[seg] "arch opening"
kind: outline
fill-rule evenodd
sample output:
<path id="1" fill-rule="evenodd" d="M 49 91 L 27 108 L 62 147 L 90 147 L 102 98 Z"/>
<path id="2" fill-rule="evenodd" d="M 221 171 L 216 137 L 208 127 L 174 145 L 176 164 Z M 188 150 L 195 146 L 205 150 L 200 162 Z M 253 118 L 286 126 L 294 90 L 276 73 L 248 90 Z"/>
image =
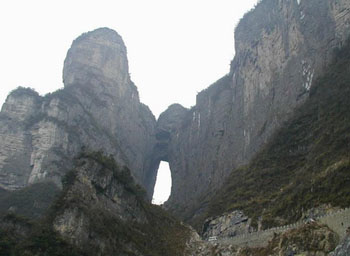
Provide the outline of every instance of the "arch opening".
<path id="1" fill-rule="evenodd" d="M 162 161 L 161 161 L 157 172 L 156 181 L 152 200 L 152 204 L 160 205 L 167 201 L 170 196 L 172 183 L 171 173 L 168 162 Z"/>

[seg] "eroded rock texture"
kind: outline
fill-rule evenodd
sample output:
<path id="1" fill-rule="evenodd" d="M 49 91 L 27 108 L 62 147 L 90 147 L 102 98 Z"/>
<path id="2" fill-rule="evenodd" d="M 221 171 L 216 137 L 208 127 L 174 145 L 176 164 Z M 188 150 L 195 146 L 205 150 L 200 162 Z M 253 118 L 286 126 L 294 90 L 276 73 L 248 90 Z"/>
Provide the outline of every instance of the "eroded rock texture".
<path id="1" fill-rule="evenodd" d="M 146 195 L 145 191 L 139 186 L 135 184 L 126 167 L 122 168 L 110 158 L 97 152 L 84 154 L 77 159 L 75 167 L 65 178 L 64 188 L 60 198 L 54 205 L 54 210 L 49 218 L 54 229 L 70 244 L 87 253 L 84 255 L 172 255 L 183 255 L 186 246 L 186 242 L 190 236 L 191 230 L 169 215 L 160 207 L 151 205 L 144 200 Z"/>
<path id="2" fill-rule="evenodd" d="M 202 211 L 208 198 L 220 186 L 231 171 L 238 166 L 248 163 L 282 124 L 308 96 L 313 83 L 331 60 L 336 48 L 342 46 L 350 34 L 350 3 L 346 0 L 331 1 L 311 0 L 265 0 L 260 2 L 254 10 L 246 14 L 236 28 L 235 37 L 235 55 L 229 74 L 197 95 L 196 105 L 189 110 L 174 104 L 160 116 L 157 125 L 150 110 L 140 103 L 136 87 L 130 80 L 125 46 L 119 35 L 110 29 L 103 28 L 84 34 L 74 41 L 67 55 L 63 75 L 65 88 L 42 98 L 31 90 L 19 89 L 9 95 L 0 115 L 0 186 L 6 189 L 16 189 L 44 179 L 50 179 L 59 184 L 63 174 L 72 167 L 71 160 L 84 147 L 94 150 L 101 149 L 115 158 L 120 163 L 128 166 L 138 182 L 147 189 L 149 196 L 153 193 L 157 168 L 161 160 L 168 161 L 172 172 L 172 194 L 166 206 L 183 219 L 190 220 Z"/>
<path id="3" fill-rule="evenodd" d="M 350 235 L 349 237 L 350 229 L 347 233 L 346 237 L 341 242 L 332 253 L 328 254 L 331 256 L 345 256 L 350 254 Z"/>
<path id="4" fill-rule="evenodd" d="M 148 108 L 140 103 L 137 89 L 130 79 L 128 71 L 128 65 L 125 46 L 121 38 L 115 31 L 106 28 L 102 28 L 82 35 L 74 41 L 66 57 L 63 72 L 64 88 L 51 94 L 41 97 L 36 93 L 29 89 L 20 88 L 10 93 L 2 109 L 0 116 L 0 186 L 6 189 L 16 189 L 38 181 L 50 179 L 59 184 L 63 174 L 72 167 L 72 159 L 83 148 L 94 150 L 101 150 L 112 155 L 120 163 L 128 166 L 139 184 L 145 185 L 145 171 L 150 169 L 150 155 L 154 142 L 155 119 Z"/>
<path id="5" fill-rule="evenodd" d="M 168 132 L 167 157 L 172 172 L 173 182 L 172 193 L 167 206 L 183 218 L 188 220 L 200 213 L 208 196 L 221 185 L 229 173 L 238 166 L 248 163 L 282 124 L 308 96 L 313 83 L 331 60 L 336 48 L 342 46 L 350 34 L 350 1 L 308 1 L 266 0 L 260 2 L 254 10 L 246 14 L 236 28 L 235 37 L 235 57 L 231 64 L 230 73 L 197 95 L 196 105 L 188 111 L 181 111 L 182 119 L 174 118 L 173 115 L 180 116 L 179 111 L 166 110 L 158 122 L 158 129 L 163 133 Z M 175 120 L 170 125 L 166 125 L 160 120 Z M 156 153 L 155 158 L 160 158 Z"/>

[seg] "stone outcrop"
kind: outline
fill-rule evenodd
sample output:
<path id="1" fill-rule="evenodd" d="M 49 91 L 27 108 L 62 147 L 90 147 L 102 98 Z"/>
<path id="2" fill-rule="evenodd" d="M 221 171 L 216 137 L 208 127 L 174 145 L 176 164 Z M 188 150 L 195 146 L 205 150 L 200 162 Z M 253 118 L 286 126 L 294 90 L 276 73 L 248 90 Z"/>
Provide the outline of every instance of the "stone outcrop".
<path id="1" fill-rule="evenodd" d="M 111 156 L 107 156 L 100 152 L 89 152 L 83 151 L 74 159 L 73 168 L 62 178 L 63 188 L 49 210 L 45 214 L 42 219 L 36 221 L 18 217 L 13 214 L 9 214 L 4 217 L 0 216 L 0 252 L 4 255 L 56 255 L 93 256 L 116 255 L 124 256 L 131 255 L 146 256 L 183 255 L 189 243 L 196 234 L 193 230 L 168 214 L 160 207 L 152 205 L 148 202 L 145 190 L 133 181 L 129 168 L 118 165 Z M 195 239 L 200 240 L 198 234 Z"/>
<path id="2" fill-rule="evenodd" d="M 63 72 L 64 89 L 42 97 L 31 90 L 20 88 L 9 95 L 0 114 L 0 187 L 7 189 L 17 189 L 39 181 L 49 179 L 60 185 L 61 178 L 72 166 L 72 158 L 84 148 L 103 151 L 112 155 L 120 163 L 129 167 L 137 182 L 146 188 L 148 195 L 152 195 L 157 171 L 160 161 L 168 161 L 172 174 L 172 193 L 165 206 L 185 220 L 190 220 L 204 210 L 209 197 L 218 189 L 233 169 L 249 162 L 276 131 L 308 97 L 313 84 L 331 60 L 335 50 L 343 45 L 350 34 L 350 3 L 346 0 L 333 1 L 303 0 L 263 0 L 258 3 L 255 9 L 246 14 L 237 26 L 235 34 L 235 56 L 228 74 L 197 95 L 196 105 L 189 110 L 177 104 L 171 106 L 160 117 L 157 123 L 148 108 L 140 103 L 137 89 L 130 79 L 125 46 L 120 36 L 110 29 L 103 28 L 84 34 L 74 41 L 65 61 Z"/>
<path id="3" fill-rule="evenodd" d="M 235 57 L 231 64 L 230 73 L 197 95 L 196 105 L 183 114 L 182 120 L 177 120 L 175 125 L 165 125 L 159 121 L 158 126 L 163 133 L 168 132 L 167 156 L 172 174 L 172 193 L 166 205 L 171 210 L 186 220 L 191 219 L 202 211 L 206 200 L 220 186 L 231 171 L 237 167 L 248 163 L 277 130 L 291 115 L 296 107 L 300 106 L 308 97 L 312 85 L 332 59 L 335 49 L 343 45 L 350 34 L 350 1 L 308 1 L 264 0 L 242 18 L 235 31 Z M 166 111 L 161 116 L 163 120 L 173 120 L 174 111 Z M 156 153 L 153 159 L 160 159 Z"/>
<path id="4" fill-rule="evenodd" d="M 335 252 L 330 253 L 329 256 L 345 256 L 350 255 L 350 228 L 346 236 L 336 248 L 334 251 Z"/>
<path id="5" fill-rule="evenodd" d="M 207 239 L 210 237 L 216 237 L 217 239 L 234 237 L 237 236 L 250 233 L 254 230 L 251 224 L 251 219 L 244 215 L 242 211 L 233 211 L 233 212 L 220 216 L 216 218 L 211 218 L 206 220 L 203 226 L 202 238 Z"/>
<path id="6" fill-rule="evenodd" d="M 178 155 L 171 153 L 173 149 L 171 146 L 171 141 L 173 136 L 177 137 L 180 135 L 175 133 L 182 125 L 183 120 L 188 114 L 189 110 L 185 108 L 179 104 L 174 104 L 169 106 L 167 110 L 160 115 L 158 119 L 155 133 L 156 139 L 156 143 L 154 146 L 152 154 L 152 163 L 151 168 L 147 175 L 148 182 L 147 183 L 147 191 L 152 191 L 155 185 L 158 167 L 159 167 L 160 161 L 165 161 L 175 163 L 177 163 L 177 159 Z M 182 177 L 180 173 L 174 173 L 182 166 L 178 166 L 178 168 L 172 168 L 172 184 L 181 184 Z M 182 187 L 178 187 L 178 189 L 182 189 Z M 173 194 L 177 192 L 172 191 Z"/>
<path id="7" fill-rule="evenodd" d="M 150 156 L 154 143 L 155 119 L 150 110 L 144 105 L 140 103 L 137 89 L 129 77 L 126 48 L 121 38 L 114 30 L 104 28 L 83 34 L 74 41 L 66 57 L 63 72 L 64 88 L 53 93 L 42 97 L 30 89 L 20 88 L 10 93 L 0 113 L 0 137 L 2 142 L 0 146 L 0 187 L 7 189 L 17 189 L 42 180 L 52 180 L 59 185 L 61 178 L 72 166 L 72 159 L 84 148 L 92 150 L 101 150 L 112 155 L 119 162 L 129 167 L 137 182 L 145 186 L 146 173 L 150 168 Z"/>
<path id="8" fill-rule="evenodd" d="M 73 244 L 82 249 L 90 248 L 86 251 L 94 252 L 97 255 L 104 255 L 110 253 L 118 247 L 115 243 L 120 242 L 115 238 L 114 242 L 109 243 L 109 239 L 114 240 L 111 236 L 112 226 L 117 234 L 123 223 L 130 223 L 144 224 L 147 220 L 146 215 L 140 203 L 142 199 L 142 191 L 138 191 L 132 184 L 127 183 L 129 173 L 127 169 L 122 170 L 117 166 L 112 164 L 108 164 L 108 158 L 104 159 L 102 155 L 93 155 L 80 157 L 76 165 L 77 166 L 66 178 L 63 194 L 55 206 L 54 216 L 52 221 L 54 229 L 66 239 L 71 244 Z M 131 242 L 125 241 L 127 247 L 137 255 L 141 255 Z M 111 230 L 106 226 L 110 225 Z"/>
<path id="9" fill-rule="evenodd" d="M 78 157 L 74 169 L 65 176 L 63 192 L 61 196 L 54 205 L 49 220 L 53 227 L 69 244 L 73 245 L 89 255 L 182 255 L 191 230 L 167 214 L 164 210 L 157 206 L 153 206 L 146 202 L 146 192 L 139 186 L 135 184 L 127 168 L 118 166 L 113 159 L 98 152 L 91 153 L 87 152 Z"/>

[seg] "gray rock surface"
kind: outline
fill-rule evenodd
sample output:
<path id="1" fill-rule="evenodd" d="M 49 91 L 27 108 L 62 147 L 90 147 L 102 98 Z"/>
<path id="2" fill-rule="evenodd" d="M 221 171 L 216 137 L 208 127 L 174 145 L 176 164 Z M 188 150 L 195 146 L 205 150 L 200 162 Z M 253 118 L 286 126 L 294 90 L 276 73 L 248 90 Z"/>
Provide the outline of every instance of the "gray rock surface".
<path id="1" fill-rule="evenodd" d="M 350 228 L 349 231 L 345 238 L 341 242 L 336 248 L 334 251 L 335 252 L 330 253 L 329 256 L 346 256 L 350 255 Z"/>
<path id="2" fill-rule="evenodd" d="M 108 224 L 116 229 L 115 225 L 126 225 L 123 223 L 130 223 L 131 230 L 131 223 L 136 223 L 141 225 L 147 222 L 146 214 L 142 206 L 138 197 L 132 189 L 128 188 L 126 183 L 120 179 L 116 177 L 115 171 L 108 166 L 102 163 L 89 158 L 82 157 L 77 163 L 77 166 L 72 173 L 66 189 L 60 199 L 62 206 L 58 202 L 59 210 L 55 211 L 52 223 L 54 228 L 65 240 L 81 249 L 89 248 L 98 255 L 106 255 L 117 249 L 118 237 L 112 237 L 110 229 L 104 225 Z M 131 241 L 125 241 L 125 247 L 129 247 L 137 255 L 142 255 L 134 246 Z M 115 230 L 115 234 L 119 234 L 125 238 L 129 235 L 120 227 L 122 230 Z"/>
<path id="3" fill-rule="evenodd" d="M 76 160 L 75 168 L 65 176 L 63 192 L 53 206 L 54 210 L 49 218 L 49 222 L 58 233 L 70 244 L 74 245 L 89 255 L 167 255 L 171 256 L 183 255 L 190 234 L 192 230 L 167 214 L 164 210 L 145 201 L 146 193 L 141 187 L 135 184 L 126 167 L 122 168 L 111 158 L 103 155 L 97 151 L 92 153 L 84 153 Z"/>
<path id="4" fill-rule="evenodd" d="M 184 114 L 182 120 L 177 119 L 177 125 L 169 125 L 167 129 L 169 136 L 167 148 L 167 156 L 172 174 L 173 183 L 171 196 L 166 204 L 174 213 L 186 220 L 192 219 L 203 211 L 206 199 L 219 187 L 234 168 L 248 163 L 276 131 L 306 99 L 314 82 L 331 60 L 336 48 L 344 44 L 350 34 L 350 2 L 345 0 L 337 1 L 324 1 L 312 0 L 308 1 L 266 0 L 260 2 L 255 9 L 246 14 L 237 26 L 235 33 L 235 57 L 231 64 L 230 73 L 197 95 L 196 105 Z M 161 115 L 163 120 L 173 120 L 174 111 L 166 111 Z M 167 126 L 159 120 L 158 129 Z"/>
<path id="5" fill-rule="evenodd" d="M 114 30 L 104 28 L 83 34 L 74 41 L 66 57 L 63 72 L 64 88 L 43 97 L 29 89 L 20 88 L 10 93 L 0 113 L 0 137 L 2 142 L 0 146 L 0 187 L 7 189 L 16 189 L 42 180 L 49 179 L 60 185 L 61 178 L 72 166 L 72 160 L 83 147 L 92 150 L 101 150 L 112 155 L 119 162 L 128 166 L 137 182 L 145 186 L 146 171 L 150 169 L 150 154 L 154 144 L 155 118 L 147 107 L 140 103 L 137 89 L 129 77 L 126 48 L 121 38 Z"/>
<path id="6" fill-rule="evenodd" d="M 153 191 L 155 185 L 158 167 L 159 167 L 160 161 L 165 161 L 169 162 L 176 163 L 178 155 L 172 153 L 173 148 L 171 147 L 173 138 L 172 137 L 178 138 L 179 134 L 175 132 L 180 129 L 182 125 L 184 118 L 188 117 L 189 110 L 185 108 L 179 104 L 174 104 L 169 106 L 167 110 L 160 115 L 158 119 L 155 133 L 156 137 L 156 142 L 153 149 L 152 156 L 152 163 L 151 168 L 147 175 L 147 191 Z M 172 168 L 172 184 L 182 184 L 181 178 L 182 178 L 179 174 L 175 174 L 174 171 L 179 170 L 176 168 Z M 181 185 L 177 188 L 181 190 Z M 177 192 L 172 191 L 173 194 Z M 178 166 L 179 168 L 182 166 Z"/>
<path id="7" fill-rule="evenodd" d="M 204 239 L 208 239 L 210 237 L 217 237 L 217 239 L 227 238 L 231 238 L 240 235 L 247 234 L 255 230 L 253 228 L 251 225 L 251 219 L 244 215 L 243 211 L 233 211 L 233 212 L 214 218 L 207 219 L 204 224 L 202 236 Z"/>
<path id="8" fill-rule="evenodd" d="M 63 174 L 72 167 L 71 160 L 84 147 L 93 150 L 101 150 L 112 155 L 118 162 L 129 166 L 135 179 L 147 189 L 149 196 L 152 195 L 157 171 L 160 161 L 168 161 L 172 174 L 172 192 L 166 207 L 185 220 L 193 219 L 205 209 L 205 203 L 215 190 L 221 186 L 225 179 L 234 168 L 248 163 L 296 108 L 302 104 L 308 96 L 313 83 L 331 60 L 336 48 L 342 46 L 350 34 L 350 3 L 346 0 L 330 1 L 306 0 L 266 0 L 259 2 L 256 8 L 245 15 L 236 28 L 235 37 L 235 55 L 229 74 L 198 94 L 195 106 L 188 110 L 175 104 L 162 114 L 157 123 L 148 108 L 140 103 L 137 89 L 130 79 L 125 46 L 120 36 L 113 30 L 103 28 L 84 34 L 74 41 L 65 61 L 63 72 L 64 88 L 43 98 L 30 90 L 20 88 L 9 95 L 0 114 L 0 187 L 7 189 L 16 189 L 47 178 L 59 184 Z"/>

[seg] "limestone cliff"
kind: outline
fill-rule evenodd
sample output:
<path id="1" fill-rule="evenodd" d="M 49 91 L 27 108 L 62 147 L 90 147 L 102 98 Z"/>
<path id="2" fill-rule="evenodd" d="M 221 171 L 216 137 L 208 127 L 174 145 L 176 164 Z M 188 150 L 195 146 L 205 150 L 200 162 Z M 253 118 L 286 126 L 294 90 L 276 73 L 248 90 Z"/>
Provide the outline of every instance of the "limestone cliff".
<path id="1" fill-rule="evenodd" d="M 235 48 L 236 56 L 232 62 L 229 74 L 198 94 L 196 105 L 186 112 L 181 110 L 182 119 L 167 125 L 159 121 L 157 130 L 163 134 L 167 133 L 167 155 L 173 179 L 172 193 L 167 206 L 184 219 L 189 219 L 201 211 L 207 196 L 220 186 L 228 175 L 234 168 L 248 163 L 253 157 L 271 137 L 274 132 L 290 117 L 296 107 L 300 106 L 309 96 L 310 88 L 331 61 L 335 49 L 343 45 L 350 34 L 350 2 L 345 0 L 333 1 L 262 0 L 256 7 L 242 18 L 235 31 Z M 177 112 L 168 110 L 161 115 L 163 120 L 174 120 L 173 115 L 181 115 Z M 159 155 L 155 154 L 154 159 L 160 159 Z"/>
<path id="2" fill-rule="evenodd" d="M 122 164 L 128 166 L 137 182 L 146 188 L 148 196 L 152 196 L 158 164 L 161 160 L 168 161 L 172 172 L 172 194 L 166 206 L 182 218 L 188 220 L 201 213 L 213 191 L 220 187 L 233 169 L 248 163 L 276 131 L 309 96 L 313 84 L 331 61 L 335 50 L 344 44 L 350 33 L 350 3 L 346 0 L 331 1 L 311 0 L 263 0 L 251 11 L 244 16 L 236 28 L 235 37 L 235 57 L 231 64 L 230 72 L 207 89 L 198 94 L 196 105 L 189 110 L 178 105 L 173 105 L 161 115 L 157 123 L 148 108 L 140 103 L 137 90 L 129 77 L 126 48 L 120 36 L 110 29 L 103 28 L 84 34 L 74 41 L 67 55 L 63 71 L 64 88 L 54 93 L 42 97 L 31 90 L 20 88 L 9 95 L 0 114 L 0 187 L 7 189 L 17 189 L 42 180 L 51 180 L 60 186 L 61 178 L 72 166 L 72 159 L 83 148 L 94 150 L 102 149 Z"/>
<path id="3" fill-rule="evenodd" d="M 338 240 L 336 234 L 327 227 L 318 223 L 307 224 L 280 234 L 262 233 L 274 236 L 266 248 L 236 248 L 233 243 L 203 241 L 193 231 L 165 213 L 162 208 L 149 205 L 142 189 L 133 182 L 133 178 L 147 190 L 148 198 L 152 194 L 159 161 L 169 161 L 173 179 L 172 194 L 165 206 L 182 219 L 191 220 L 198 216 L 211 217 L 205 224 L 204 237 L 230 238 L 256 230 L 287 224 L 314 213 L 308 210 L 323 204 L 345 208 L 349 206 L 350 135 L 349 88 L 350 44 L 345 43 L 350 34 L 350 2 L 346 0 L 261 0 L 255 9 L 245 15 L 236 29 L 236 53 L 229 74 L 197 95 L 197 104 L 189 110 L 175 103 L 161 114 L 157 123 L 148 108 L 140 103 L 136 87 L 130 80 L 124 43 L 116 32 L 105 28 L 84 34 L 74 41 L 67 55 L 63 73 L 64 89 L 42 97 L 30 89 L 20 88 L 9 94 L 0 114 L 0 192 L 6 195 L 5 210 L 18 205 L 10 202 L 13 194 L 1 189 L 14 190 L 42 181 L 42 185 L 55 183 L 63 187 L 59 200 L 55 202 L 45 220 L 35 224 L 36 230 L 31 233 L 31 223 L 23 230 L 7 220 L 3 223 L 11 234 L 10 238 L 0 231 L 0 245 L 8 245 L 8 254 L 19 255 L 170 255 L 272 255 L 290 254 L 323 255 L 335 249 Z M 342 255 L 348 251 L 348 236 L 334 253 Z M 336 225 L 344 229 L 348 222 L 336 220 Z M 35 216 L 41 217 L 47 206 L 46 202 Z M 110 156 L 102 155 L 100 148 Z M 38 205 L 38 199 L 29 203 Z"/>
<path id="4" fill-rule="evenodd" d="M 52 180 L 60 185 L 61 178 L 72 166 L 72 159 L 83 147 L 93 150 L 100 150 L 113 155 L 120 163 L 128 165 L 138 183 L 145 185 L 145 173 L 150 167 L 149 155 L 154 143 L 155 118 L 147 107 L 140 103 L 137 89 L 130 79 L 128 71 L 128 65 L 125 46 L 121 38 L 114 30 L 103 28 L 83 34 L 74 41 L 66 57 L 63 72 L 64 88 L 53 93 L 42 97 L 30 89 L 20 88 L 10 93 L 0 113 L 0 137 L 2 142 L 0 146 L 0 187 L 7 189 L 16 189 L 43 180 Z"/>
<path id="5" fill-rule="evenodd" d="M 82 152 L 73 162 L 73 169 L 66 174 L 63 179 L 63 187 L 58 198 L 54 202 L 49 210 L 41 220 L 33 220 L 29 222 L 12 214 L 3 217 L 0 213 L 0 252 L 4 255 L 12 255 L 16 256 L 25 255 L 76 256 L 98 256 L 113 255 L 128 256 L 134 255 L 142 256 L 185 255 L 186 243 L 193 232 L 191 229 L 166 213 L 161 207 L 152 205 L 148 202 L 145 190 L 135 183 L 128 168 L 118 165 L 111 156 L 107 156 L 100 152 Z"/>
<path id="6" fill-rule="evenodd" d="M 146 201 L 146 192 L 140 187 L 135 184 L 127 168 L 118 166 L 112 158 L 107 157 L 100 153 L 83 153 L 77 160 L 75 169 L 66 176 L 64 189 L 60 198 L 55 204 L 50 218 L 54 228 L 65 240 L 79 248 L 88 255 L 181 255 L 185 248 L 185 244 L 190 230 L 168 215 L 159 206 L 151 206 Z"/>
<path id="7" fill-rule="evenodd" d="M 337 50 L 334 59 L 324 72 L 315 82 L 306 101 L 298 108 L 290 119 L 279 129 L 265 146 L 247 165 L 234 169 L 221 187 L 211 198 L 208 216 L 215 216 L 237 209 L 241 210 L 248 216 L 253 219 L 253 226 L 267 228 L 294 223 L 305 218 L 316 218 L 337 207 L 346 208 L 350 206 L 350 181 L 349 177 L 350 163 L 349 154 L 350 142 L 350 106 L 348 98 L 350 97 L 350 46 L 349 41 L 345 46 Z M 348 222 L 337 221 L 338 225 L 349 226 Z"/>

